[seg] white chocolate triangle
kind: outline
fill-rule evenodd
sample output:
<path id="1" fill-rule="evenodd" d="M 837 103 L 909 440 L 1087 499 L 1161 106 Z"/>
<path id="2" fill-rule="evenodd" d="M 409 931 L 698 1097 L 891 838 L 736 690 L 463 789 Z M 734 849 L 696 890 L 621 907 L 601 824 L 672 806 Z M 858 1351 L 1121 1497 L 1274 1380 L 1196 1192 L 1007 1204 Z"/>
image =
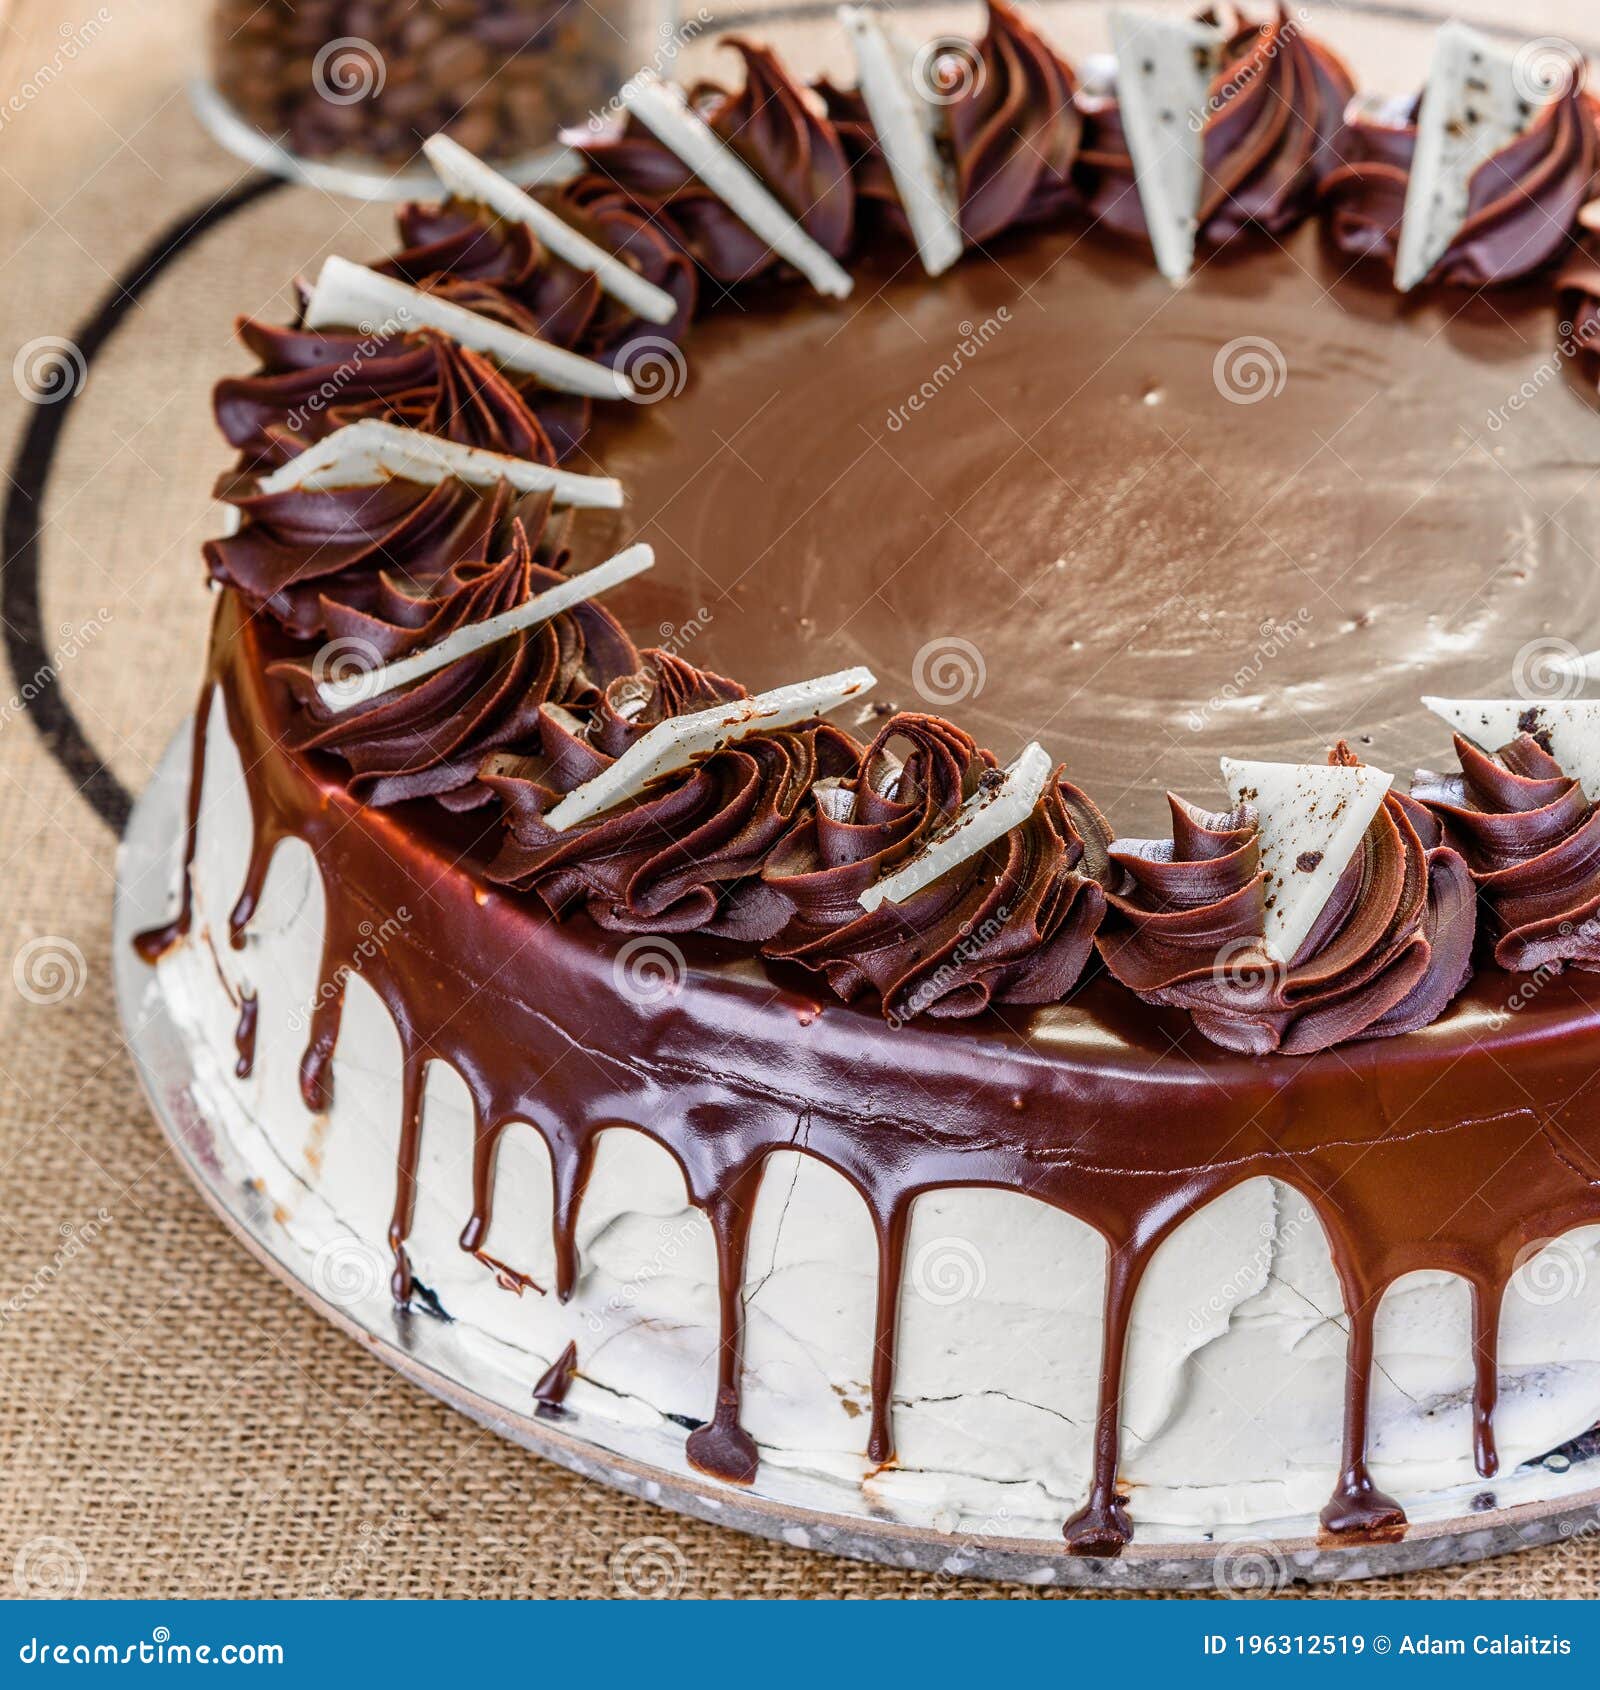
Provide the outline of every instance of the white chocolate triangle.
<path id="1" fill-rule="evenodd" d="M 1117 61 L 1116 93 L 1144 216 L 1159 271 L 1174 283 L 1183 281 L 1192 269 L 1204 179 L 1204 125 L 1211 85 L 1220 63 L 1225 36 L 1221 28 L 1195 20 L 1119 9 L 1111 13 L 1110 25 Z"/>
<path id="2" fill-rule="evenodd" d="M 1266 874 L 1264 938 L 1269 951 L 1286 964 L 1291 963 L 1315 923 L 1392 784 L 1392 775 L 1371 767 L 1241 761 L 1223 757 L 1221 767 L 1232 805 L 1248 802 L 1258 815 L 1261 865 Z"/>
<path id="3" fill-rule="evenodd" d="M 1600 798 L 1600 699 L 1532 701 L 1522 699 L 1500 700 L 1453 700 L 1427 696 L 1421 700 L 1426 707 L 1465 737 L 1491 753 L 1510 742 L 1521 732 L 1531 733 L 1561 765 L 1567 775 L 1577 780 L 1590 800 Z"/>
<path id="4" fill-rule="evenodd" d="M 326 708 L 339 712 L 420 680 L 450 664 L 538 624 L 645 571 L 654 564 L 652 547 L 638 543 L 578 576 L 567 579 L 506 612 L 455 629 L 435 645 L 376 669 L 316 684 L 319 697 Z"/>
<path id="5" fill-rule="evenodd" d="M 791 684 L 750 697 L 660 722 L 646 732 L 599 774 L 567 795 L 544 818 L 548 826 L 559 832 L 605 811 L 642 791 L 653 779 L 689 766 L 695 757 L 719 749 L 750 733 L 781 728 L 827 713 L 876 685 L 876 677 L 866 668 L 858 667 L 832 675 Z"/>
<path id="6" fill-rule="evenodd" d="M 953 820 L 908 861 L 860 894 L 857 902 L 870 912 L 886 901 L 899 904 L 1022 824 L 1031 814 L 1050 777 L 1054 763 L 1038 742 L 1030 742 L 1006 769 L 1002 780 L 991 788 L 981 788 L 965 801 Z"/>
<path id="7" fill-rule="evenodd" d="M 952 172 L 938 146 L 939 115 L 913 73 L 914 53 L 875 13 L 847 4 L 837 14 L 855 49 L 859 88 L 925 271 L 930 277 L 942 274 L 960 259 L 964 245 L 959 222 L 959 201 Z"/>
<path id="8" fill-rule="evenodd" d="M 644 278 L 612 253 L 608 252 L 450 137 L 441 133 L 424 142 L 423 151 L 443 184 L 455 197 L 484 204 L 505 220 L 526 224 L 549 250 L 565 262 L 595 276 L 603 290 L 639 316 L 658 325 L 670 322 L 678 310 L 672 295 Z"/>
<path id="9" fill-rule="evenodd" d="M 1440 27 L 1417 119 L 1417 136 L 1407 188 L 1396 255 L 1394 285 L 1407 292 L 1427 276 L 1461 228 L 1466 216 L 1470 180 L 1480 165 L 1522 131 L 1532 113 L 1532 105 L 1519 93 L 1513 59 L 1464 24 L 1451 20 Z"/>
<path id="10" fill-rule="evenodd" d="M 375 484 L 392 477 L 434 486 L 450 477 L 477 486 L 491 486 L 503 479 L 519 492 L 550 492 L 557 504 L 579 508 L 620 509 L 623 489 L 616 479 L 569 472 L 509 455 L 472 447 L 369 417 L 336 430 L 260 480 L 259 492 L 270 494 L 297 488 L 318 491 Z"/>
<path id="11" fill-rule="evenodd" d="M 708 187 L 759 239 L 793 266 L 822 294 L 842 298 L 851 292 L 853 281 L 831 256 L 800 226 L 761 181 L 688 105 L 681 92 L 646 69 L 624 84 L 621 97 L 624 108 L 636 117 Z"/>
<path id="12" fill-rule="evenodd" d="M 603 399 L 633 398 L 633 386 L 620 372 L 511 328 L 484 315 L 337 256 L 326 258 L 305 311 L 305 326 L 315 329 L 358 327 L 368 334 L 411 332 L 430 327 L 514 370 L 534 375 L 551 388 Z"/>

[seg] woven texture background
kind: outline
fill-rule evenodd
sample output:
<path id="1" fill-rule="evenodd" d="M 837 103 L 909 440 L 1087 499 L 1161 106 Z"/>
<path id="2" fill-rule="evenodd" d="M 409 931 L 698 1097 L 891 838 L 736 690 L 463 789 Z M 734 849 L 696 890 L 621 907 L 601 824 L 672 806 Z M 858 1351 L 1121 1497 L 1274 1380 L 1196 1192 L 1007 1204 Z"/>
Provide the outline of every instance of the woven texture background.
<path id="1" fill-rule="evenodd" d="M 139 1098 L 110 997 L 109 920 L 116 840 L 42 744 L 25 708 L 31 677 L 0 683 L 0 1572 L 0 1594 L 62 1582 L 91 1596 L 756 1595 L 790 1597 L 1007 1597 L 1034 1593 L 878 1570 L 719 1533 L 576 1480 L 479 1430 L 387 1372 L 254 1265 L 215 1222 L 170 1156 Z M 390 213 L 295 189 L 274 193 L 196 242 L 148 291 L 99 356 L 67 419 L 43 515 L 42 625 L 73 708 L 116 776 L 136 793 L 193 699 L 205 625 L 197 546 L 215 518 L 206 494 L 224 455 L 210 425 L 206 390 L 218 373 L 244 365 L 230 333 L 236 311 L 280 309 L 289 277 L 333 248 L 361 257 L 386 241 Z M 127 0 L 98 15 L 90 0 L 0 0 L 0 100 L 15 94 L 0 126 L 0 351 L 21 361 L 58 354 L 153 232 L 244 179 L 191 118 L 182 88 L 198 53 L 203 9 L 187 0 Z M 1366 1585 L 1368 1595 L 1592 1596 L 1600 1573 L 1600 1537 L 1487 1565 Z M 1418 39 L 1341 18 L 1337 38 L 1357 62 L 1398 78 Z M 31 408 L 0 378 L 0 445 L 9 464 Z M 1581 29 L 1585 3 L 1518 8 L 1528 29 Z M 1073 6 L 1057 33 L 1071 52 L 1099 43 L 1100 20 Z"/>

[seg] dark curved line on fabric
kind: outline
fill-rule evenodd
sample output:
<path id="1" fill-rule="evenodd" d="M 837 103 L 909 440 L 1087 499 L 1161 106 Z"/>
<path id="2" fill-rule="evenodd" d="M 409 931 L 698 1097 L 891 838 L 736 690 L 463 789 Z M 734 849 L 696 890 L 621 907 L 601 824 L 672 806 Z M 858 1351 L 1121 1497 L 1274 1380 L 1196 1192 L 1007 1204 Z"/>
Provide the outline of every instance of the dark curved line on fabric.
<path id="1" fill-rule="evenodd" d="M 227 194 L 177 218 L 156 234 L 122 271 L 71 339 L 83 358 L 83 374 L 74 390 L 57 402 L 35 404 L 12 459 L 0 533 L 0 610 L 5 652 L 19 704 L 27 711 L 51 756 L 102 820 L 120 837 L 132 808 L 132 796 L 96 749 L 66 697 L 44 629 L 41 610 L 41 542 L 48 485 L 65 422 L 86 389 L 97 356 L 156 278 L 206 232 L 286 183 L 274 176 L 255 175 Z"/>

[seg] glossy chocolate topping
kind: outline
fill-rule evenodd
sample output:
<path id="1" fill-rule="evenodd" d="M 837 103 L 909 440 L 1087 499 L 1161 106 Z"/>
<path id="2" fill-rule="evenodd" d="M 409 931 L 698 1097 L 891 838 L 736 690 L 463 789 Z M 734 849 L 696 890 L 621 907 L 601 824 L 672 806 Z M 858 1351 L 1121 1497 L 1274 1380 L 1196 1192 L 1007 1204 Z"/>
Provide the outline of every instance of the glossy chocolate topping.
<path id="1" fill-rule="evenodd" d="M 1461 772 L 1453 776 L 1418 774 L 1412 795 L 1438 817 L 1447 836 L 1465 857 L 1482 896 L 1495 961 L 1504 968 L 1541 973 L 1571 966 L 1600 971 L 1600 812 L 1536 738 L 1524 733 L 1491 756 L 1459 735 L 1454 739 Z"/>
<path id="2" fill-rule="evenodd" d="M 687 347 L 688 381 L 676 402 L 599 416 L 589 449 L 628 490 L 623 514 L 582 517 L 575 546 L 586 565 L 636 537 L 655 544 L 659 566 L 608 601 L 630 628 L 677 631 L 684 655 L 758 689 L 864 661 L 880 676 L 875 703 L 948 715 L 1004 761 L 1036 736 L 1124 834 L 1154 835 L 1166 825 L 1165 789 L 1217 793 L 1219 755 L 1317 762 L 1340 737 L 1384 769 L 1439 766 L 1448 740 L 1419 695 L 1474 696 L 1504 684 L 1519 649 L 1558 605 L 1560 632 L 1600 622 L 1600 510 L 1582 493 L 1600 450 L 1600 424 L 1576 365 L 1551 367 L 1556 314 L 1547 288 L 1504 289 L 1489 303 L 1400 298 L 1376 275 L 1353 275 L 1307 226 L 1279 246 L 1208 264 L 1177 294 L 1142 256 L 1066 231 L 1040 231 L 976 254 L 938 282 L 858 263 L 856 293 L 842 310 L 797 289 L 745 298 L 742 309 L 698 323 Z M 866 710 L 843 723 L 869 735 L 879 722 Z"/>

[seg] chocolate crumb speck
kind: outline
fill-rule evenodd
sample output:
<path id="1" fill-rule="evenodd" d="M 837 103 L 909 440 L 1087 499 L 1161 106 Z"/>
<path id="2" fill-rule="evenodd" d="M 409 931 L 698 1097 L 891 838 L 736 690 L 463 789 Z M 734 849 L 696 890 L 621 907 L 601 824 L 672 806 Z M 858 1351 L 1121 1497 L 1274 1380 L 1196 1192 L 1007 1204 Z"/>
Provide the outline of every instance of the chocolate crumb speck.
<path id="1" fill-rule="evenodd" d="M 1296 860 L 1296 869 L 1301 872 L 1309 873 L 1314 871 L 1320 864 L 1323 859 L 1324 853 L 1320 851 L 1307 851 L 1299 854 Z"/>

